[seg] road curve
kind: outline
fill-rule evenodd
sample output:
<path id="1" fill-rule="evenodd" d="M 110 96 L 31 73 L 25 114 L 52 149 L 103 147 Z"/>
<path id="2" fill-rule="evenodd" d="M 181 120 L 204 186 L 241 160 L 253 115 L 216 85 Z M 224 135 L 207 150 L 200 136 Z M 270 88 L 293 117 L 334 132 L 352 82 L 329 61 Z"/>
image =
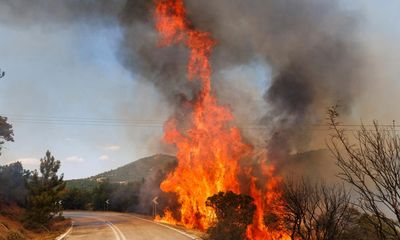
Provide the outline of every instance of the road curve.
<path id="1" fill-rule="evenodd" d="M 144 219 L 137 215 L 112 212 L 72 211 L 64 211 L 64 216 L 72 219 L 72 228 L 66 236 L 61 239 L 76 240 L 92 239 L 107 240 L 186 240 L 195 239 L 195 238 L 185 233 L 170 227 Z"/>

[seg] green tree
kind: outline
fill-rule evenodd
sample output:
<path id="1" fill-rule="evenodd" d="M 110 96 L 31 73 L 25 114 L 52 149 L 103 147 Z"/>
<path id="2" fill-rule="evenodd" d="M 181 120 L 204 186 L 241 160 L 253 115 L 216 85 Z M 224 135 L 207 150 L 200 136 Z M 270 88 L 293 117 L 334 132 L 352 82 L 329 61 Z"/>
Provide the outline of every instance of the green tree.
<path id="1" fill-rule="evenodd" d="M 91 199 L 90 192 L 82 189 L 74 188 L 70 188 L 72 189 L 65 189 L 62 194 L 62 204 L 64 209 L 75 210 L 83 210 L 87 209 Z"/>
<path id="2" fill-rule="evenodd" d="M 27 192 L 25 183 L 30 173 L 29 171 L 25 170 L 20 162 L 15 162 L 17 163 L 12 163 L 8 165 L 0 166 L 0 201 L 8 203 L 17 203 L 21 206 L 24 206 L 26 202 Z"/>
<path id="3" fill-rule="evenodd" d="M 35 170 L 27 183 L 28 190 L 29 190 L 27 211 L 25 219 L 28 227 L 38 228 L 39 227 L 46 227 L 56 215 L 60 213 L 61 209 L 59 202 L 61 198 L 61 193 L 65 187 L 65 183 L 63 180 L 63 175 L 58 176 L 57 173 L 60 167 L 60 161 L 55 159 L 51 154 L 50 151 L 47 151 L 45 157 L 40 160 L 40 174 Z"/>
<path id="4" fill-rule="evenodd" d="M 108 180 L 104 180 L 106 181 L 102 182 L 97 186 L 93 189 L 92 198 L 93 196 L 92 202 L 93 200 L 93 206 L 94 210 L 106 210 L 110 207 L 106 203 L 107 200 L 110 200 L 112 193 L 113 189 L 111 184 Z"/>
<path id="5" fill-rule="evenodd" d="M 210 239 L 215 240 L 238 240 L 246 238 L 245 234 L 248 225 L 252 223 L 254 213 L 256 209 L 253 198 L 249 196 L 241 194 L 236 194 L 230 191 L 225 193 L 221 192 L 208 198 L 206 202 L 206 205 L 213 208 L 215 211 L 217 220 L 214 226 L 208 229 Z"/>
<path id="6" fill-rule="evenodd" d="M 12 125 L 7 122 L 7 118 L 5 117 L 0 116 L 0 156 L 1 154 L 2 145 L 6 142 L 9 141 L 13 142 L 14 140 L 13 136 L 14 136 Z"/>

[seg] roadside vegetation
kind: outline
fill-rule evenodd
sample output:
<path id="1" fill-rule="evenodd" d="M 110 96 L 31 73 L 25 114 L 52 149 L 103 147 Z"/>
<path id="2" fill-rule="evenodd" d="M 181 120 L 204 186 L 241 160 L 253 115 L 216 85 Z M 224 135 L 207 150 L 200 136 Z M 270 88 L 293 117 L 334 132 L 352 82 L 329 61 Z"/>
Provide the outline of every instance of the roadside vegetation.
<path id="1" fill-rule="evenodd" d="M 27 179 L 26 185 L 28 190 L 28 194 L 26 208 L 26 212 L 24 220 L 25 224 L 28 228 L 38 229 L 42 227 L 47 228 L 57 216 L 61 217 L 62 206 L 61 195 L 61 191 L 63 191 L 65 187 L 65 183 L 63 180 L 63 175 L 59 176 L 57 174 L 61 164 L 59 160 L 55 160 L 54 156 L 51 155 L 50 151 L 47 151 L 45 157 L 40 160 L 40 174 L 37 170 L 33 171 Z"/>
<path id="2" fill-rule="evenodd" d="M 67 180 L 67 188 L 61 193 L 62 205 L 64 209 L 75 210 L 92 210 L 107 211 L 130 212 L 134 212 L 147 215 L 153 215 L 153 206 L 152 199 L 157 195 L 160 201 L 158 208 L 161 210 L 168 207 L 173 210 L 179 208 L 175 194 L 165 193 L 159 189 L 160 184 L 167 174 L 173 169 L 174 165 L 166 164 L 164 168 L 157 171 L 151 174 L 144 179 L 137 181 L 130 182 L 126 181 L 120 182 L 112 182 L 107 178 L 102 178 L 98 181 L 90 181 L 86 180 L 80 181 L 74 180 L 72 185 Z"/>
<path id="3" fill-rule="evenodd" d="M 400 211 L 399 207 L 400 197 L 400 138 L 394 121 L 392 126 L 381 126 L 376 122 L 369 126 L 362 124 L 359 130 L 354 134 L 350 135 L 342 126 L 338 119 L 339 115 L 337 105 L 328 110 L 328 119 L 333 133 L 330 140 L 329 147 L 336 160 L 340 171 L 339 178 L 352 187 L 353 193 L 357 199 L 351 203 L 358 208 L 357 209 L 362 212 L 365 219 L 373 227 L 376 239 L 382 240 L 387 239 L 400 239 Z"/>
<path id="4" fill-rule="evenodd" d="M 271 213 L 264 213 L 264 224 L 270 229 L 283 230 L 294 240 L 391 240 L 400 239 L 400 217 L 398 206 L 400 199 L 400 138 L 394 127 L 381 128 L 376 122 L 370 126 L 362 125 L 357 134 L 350 135 L 342 128 L 338 118 L 337 107 L 332 107 L 329 111 L 328 118 L 332 131 L 329 141 L 329 147 L 336 160 L 341 173 L 336 184 L 329 184 L 304 177 L 283 179 L 279 187 L 281 192 L 282 212 L 278 215 Z M 168 207 L 175 217 L 179 218 L 179 206 L 175 195 L 162 192 L 159 188 L 161 182 L 176 165 L 175 161 L 170 160 L 162 167 L 145 178 L 130 176 L 135 181 L 111 181 L 105 176 L 114 175 L 113 171 L 105 173 L 95 181 L 72 180 L 67 185 L 59 171 L 61 163 L 48 150 L 40 162 L 40 170 L 28 171 L 18 162 L 0 167 L 0 239 L 35 239 L 35 233 L 46 234 L 57 229 L 61 231 L 65 225 L 62 215 L 62 210 L 90 210 L 132 212 L 153 215 L 152 197 L 158 196 L 158 214 Z M 214 210 L 216 214 L 215 222 L 207 231 L 209 240 L 236 239 L 246 239 L 246 229 L 252 222 L 256 206 L 250 196 L 228 192 L 221 192 L 208 198 L 206 205 Z M 14 140 L 12 126 L 7 123 L 7 118 L 0 117 L 0 149 L 6 142 Z M 126 168 L 120 168 L 116 171 L 124 172 Z"/>
<path id="5" fill-rule="evenodd" d="M 254 213 L 256 209 L 253 198 L 249 196 L 241 194 L 236 194 L 230 191 L 225 193 L 221 192 L 208 198 L 206 205 L 214 209 L 216 214 L 216 221 L 215 225 L 209 228 L 207 232 L 209 233 L 209 238 L 214 240 L 237 239 L 243 239 L 245 238 L 247 226 L 252 223 Z"/>
<path id="6" fill-rule="evenodd" d="M 40 159 L 40 167 L 39 171 L 31 171 L 25 170 L 20 162 L 17 162 L 6 165 L 0 166 L 0 240 L 5 239 L 9 240 L 28 239 L 53 239 L 69 225 L 69 221 L 65 221 L 61 214 L 62 209 L 59 204 L 60 197 L 66 183 L 63 180 L 63 176 L 58 174 L 61 163 L 52 156 L 49 150 L 47 151 L 44 158 Z M 14 141 L 14 137 L 12 125 L 8 123 L 7 118 L 0 116 L 0 151 L 6 142 L 10 142 Z"/>
<path id="7" fill-rule="evenodd" d="M 55 160 L 48 151 L 45 157 L 41 159 L 40 170 L 40 174 L 36 171 L 32 172 L 24 169 L 20 162 L 13 163 L 8 165 L 0 166 L 0 239 L 52 239 L 61 232 L 69 225 L 69 221 L 64 220 L 61 214 L 61 209 L 58 203 L 61 197 L 60 192 L 65 184 L 62 178 L 57 175 L 60 162 Z"/>
<path id="8" fill-rule="evenodd" d="M 283 212 L 279 215 L 272 216 L 265 213 L 264 220 L 266 226 L 272 230 L 277 227 L 284 226 L 284 230 L 292 240 L 393 240 L 400 239 L 400 213 L 399 209 L 400 195 L 400 137 L 394 125 L 383 127 L 375 122 L 369 126 L 362 124 L 359 130 L 352 134 L 345 130 L 338 120 L 339 115 L 336 105 L 328 110 L 328 119 L 332 132 L 330 136 L 328 146 L 335 159 L 340 171 L 337 183 L 332 185 L 302 177 L 298 178 L 287 178 L 282 181 L 281 185 Z M 230 192 L 225 193 L 221 192 L 209 198 L 207 205 L 215 209 L 217 216 L 214 226 L 208 230 L 210 240 L 229 239 L 246 239 L 244 232 L 251 221 L 245 221 L 247 215 L 237 202 L 241 199 L 247 199 L 246 209 L 254 211 L 251 197 L 244 195 L 236 195 Z M 232 217 L 239 213 L 240 216 Z"/>

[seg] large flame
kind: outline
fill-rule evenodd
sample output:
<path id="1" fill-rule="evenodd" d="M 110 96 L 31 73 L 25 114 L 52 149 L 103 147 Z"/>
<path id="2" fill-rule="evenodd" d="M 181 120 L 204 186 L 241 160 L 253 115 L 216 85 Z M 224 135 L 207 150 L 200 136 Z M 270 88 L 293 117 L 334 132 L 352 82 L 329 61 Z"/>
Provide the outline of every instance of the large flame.
<path id="1" fill-rule="evenodd" d="M 188 80 L 200 81 L 201 89 L 193 101 L 189 104 L 191 109 L 190 122 L 190 127 L 182 129 L 178 119 L 174 118 L 169 119 L 165 125 L 165 140 L 177 147 L 177 153 L 178 165 L 175 171 L 162 182 L 161 187 L 163 191 L 176 193 L 181 206 L 180 211 L 181 219 L 177 221 L 172 218 L 171 212 L 167 212 L 163 220 L 171 223 L 178 222 L 189 228 L 196 228 L 204 230 L 210 227 L 215 216 L 214 211 L 205 205 L 207 198 L 221 191 L 232 191 L 240 194 L 239 174 L 251 174 L 251 169 L 245 173 L 239 166 L 241 160 L 253 157 L 253 147 L 244 141 L 238 128 L 232 125 L 233 116 L 229 108 L 218 105 L 216 99 L 211 90 L 211 73 L 210 56 L 216 42 L 211 38 L 210 33 L 197 30 L 193 28 L 187 18 L 183 0 L 156 0 L 156 9 L 155 14 L 156 28 L 160 35 L 160 45 L 164 47 L 176 44 L 183 44 L 189 51 L 188 70 Z M 248 239 L 281 239 L 281 234 L 270 231 L 264 224 L 264 209 L 273 206 L 269 203 L 275 203 L 280 193 L 276 191 L 277 179 L 273 177 L 273 170 L 262 161 L 260 163 L 263 174 L 271 180 L 260 189 L 256 185 L 257 179 L 249 175 L 250 190 L 248 194 L 254 197 L 257 208 L 252 225 L 247 230 Z"/>

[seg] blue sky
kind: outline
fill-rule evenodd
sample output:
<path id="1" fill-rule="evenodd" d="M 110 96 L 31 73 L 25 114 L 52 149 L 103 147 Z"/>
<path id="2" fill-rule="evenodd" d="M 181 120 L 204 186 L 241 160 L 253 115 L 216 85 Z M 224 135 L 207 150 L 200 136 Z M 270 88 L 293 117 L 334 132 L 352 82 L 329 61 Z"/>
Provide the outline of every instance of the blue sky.
<path id="1" fill-rule="evenodd" d="M 168 107 L 164 106 L 163 101 L 151 87 L 139 83 L 118 63 L 114 52 L 120 36 L 118 28 L 88 30 L 89 26 L 83 25 L 72 25 L 68 28 L 47 30 L 39 26 L 30 28 L 10 28 L 0 25 L 0 50 L 2 54 L 1 67 L 6 70 L 6 77 L 1 80 L 0 91 L 0 108 L 3 115 L 8 116 L 14 126 L 15 136 L 15 143 L 7 144 L 1 159 L 2 163 L 19 160 L 30 169 L 36 168 L 39 160 L 49 148 L 56 157 L 62 161 L 62 170 L 68 179 L 91 175 L 124 164 L 155 152 L 152 149 L 161 135 L 161 127 L 149 127 L 97 126 L 67 123 L 43 124 L 13 121 L 12 119 L 45 117 L 102 119 L 149 119 L 154 121 L 163 122 L 168 113 Z"/>
<path id="2" fill-rule="evenodd" d="M 59 119 L 74 118 L 103 119 L 125 119 L 148 120 L 157 123 L 163 123 L 170 113 L 169 107 L 153 87 L 139 82 L 121 66 L 116 57 L 115 53 L 121 34 L 117 26 L 100 27 L 83 24 L 68 25 L 56 29 L 45 26 L 19 27 L 5 25 L 0 23 L 0 67 L 6 71 L 6 77 L 0 80 L 0 114 L 8 116 L 14 127 L 15 135 L 15 143 L 7 143 L 0 159 L 0 165 L 15 161 L 22 161 L 25 167 L 32 169 L 37 168 L 40 159 L 48 148 L 62 163 L 62 171 L 67 179 L 84 177 L 117 167 L 142 157 L 154 154 L 162 150 L 159 141 L 162 135 L 162 129 L 159 124 L 152 126 L 146 125 L 128 126 L 93 126 L 93 124 L 73 124 L 68 123 L 46 124 L 32 123 L 32 120 L 23 122 L 13 121 L 22 117 L 38 118 L 43 117 L 55 117 Z M 347 0 L 342 2 L 350 11 L 358 11 L 363 13 L 361 37 L 369 47 L 372 55 L 381 58 L 383 63 L 379 68 L 380 79 L 371 84 L 371 88 L 380 91 L 389 99 L 396 95 L 399 89 L 397 77 L 400 73 L 400 52 L 397 46 L 400 41 L 400 1 L 394 0 L 375 1 L 371 0 L 356 0 L 349 4 Z M 244 68 L 234 69 L 231 74 L 238 76 L 243 75 L 261 81 L 249 86 L 255 88 L 259 85 L 267 84 L 266 70 L 256 66 Z M 391 119 L 400 119 L 400 114 L 384 112 L 376 101 L 367 107 L 359 105 L 356 114 L 366 114 L 374 111 L 374 118 Z M 262 89 L 255 96 L 255 101 L 261 102 Z M 396 108 L 396 101 L 388 103 L 388 108 Z M 366 93 L 365 101 L 371 101 Z"/>

